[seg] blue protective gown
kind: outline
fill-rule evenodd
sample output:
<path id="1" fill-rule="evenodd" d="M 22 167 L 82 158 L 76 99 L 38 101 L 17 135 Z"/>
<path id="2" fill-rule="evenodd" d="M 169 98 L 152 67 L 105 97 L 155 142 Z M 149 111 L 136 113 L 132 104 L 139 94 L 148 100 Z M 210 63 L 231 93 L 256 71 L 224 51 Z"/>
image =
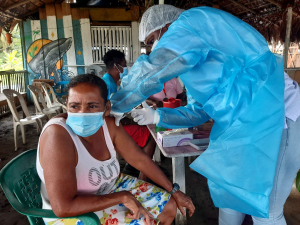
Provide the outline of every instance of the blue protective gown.
<path id="1" fill-rule="evenodd" d="M 106 100 L 109 100 L 112 93 L 113 94 L 117 92 L 117 86 L 115 82 L 110 74 L 106 73 L 102 78 L 105 82 L 107 86 L 108 92 L 108 99 Z"/>
<path id="2" fill-rule="evenodd" d="M 128 76 L 123 78 L 120 90 L 110 99 L 113 105 L 112 109 L 118 112 L 126 112 L 152 95 L 162 90 L 164 83 L 174 77 L 179 76 L 188 90 L 188 106 L 174 109 L 162 108 L 157 110 L 160 116 L 159 127 L 178 128 L 199 125 L 211 118 L 215 121 L 211 132 L 209 148 L 189 166 L 196 171 L 208 178 L 208 183 L 215 206 L 225 208 L 229 208 L 258 217 L 268 217 L 269 197 L 273 183 L 284 120 L 284 82 L 282 57 L 272 54 L 269 50 L 266 40 L 254 28 L 228 13 L 217 9 L 206 7 L 200 7 L 184 11 L 176 21 L 172 23 L 168 30 L 162 37 L 153 51 L 149 56 L 141 55 L 134 64 Z"/>

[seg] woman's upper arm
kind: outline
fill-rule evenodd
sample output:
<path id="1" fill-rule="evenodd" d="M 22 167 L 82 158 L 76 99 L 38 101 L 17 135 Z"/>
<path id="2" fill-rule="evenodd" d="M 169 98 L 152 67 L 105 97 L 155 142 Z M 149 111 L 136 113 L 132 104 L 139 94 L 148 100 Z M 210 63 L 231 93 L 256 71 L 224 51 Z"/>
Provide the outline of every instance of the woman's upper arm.
<path id="1" fill-rule="evenodd" d="M 61 209 L 61 207 L 65 207 L 71 199 L 73 199 L 77 192 L 77 183 L 76 178 L 75 169 L 77 162 L 77 155 L 75 147 L 73 141 L 68 132 L 64 128 L 59 125 L 51 125 L 44 131 L 40 139 L 39 145 L 40 157 L 40 162 L 43 169 L 46 187 L 50 202 L 52 207 L 55 213 L 55 209 Z"/>
<path id="2" fill-rule="evenodd" d="M 106 120 L 111 138 L 114 145 L 114 147 L 118 154 L 119 154 L 130 164 L 135 167 L 136 162 L 140 161 L 138 160 L 136 159 L 141 159 L 145 154 L 141 149 L 134 141 L 124 129 L 120 124 L 120 126 L 116 126 L 114 120 L 114 118 L 108 118 L 107 116 Z"/>

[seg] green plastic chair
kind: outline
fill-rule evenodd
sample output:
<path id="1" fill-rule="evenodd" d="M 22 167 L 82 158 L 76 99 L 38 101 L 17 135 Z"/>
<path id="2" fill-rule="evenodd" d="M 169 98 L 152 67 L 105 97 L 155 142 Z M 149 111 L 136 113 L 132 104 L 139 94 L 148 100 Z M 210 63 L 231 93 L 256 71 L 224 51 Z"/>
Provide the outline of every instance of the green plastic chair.
<path id="1" fill-rule="evenodd" d="M 45 225 L 45 224 L 42 218 L 44 217 L 49 218 L 58 218 L 52 210 L 48 210 L 42 209 L 42 201 L 41 197 L 40 192 L 41 181 L 37 173 L 36 168 L 36 160 L 37 150 L 33 149 L 25 152 L 17 156 L 4 166 L 0 172 L 0 184 L 8 200 L 14 209 L 18 212 L 27 216 L 29 221 L 31 225 Z M 67 217 L 70 218 L 77 218 L 81 220 L 85 225 L 101 225 L 98 216 L 94 213 L 91 212 L 74 217 Z"/>

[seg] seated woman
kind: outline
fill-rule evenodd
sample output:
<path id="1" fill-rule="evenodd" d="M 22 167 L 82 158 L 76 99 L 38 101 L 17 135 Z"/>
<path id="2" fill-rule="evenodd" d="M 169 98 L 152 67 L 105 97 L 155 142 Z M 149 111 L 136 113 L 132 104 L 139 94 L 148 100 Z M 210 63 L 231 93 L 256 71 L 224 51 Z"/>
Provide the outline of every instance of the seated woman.
<path id="1" fill-rule="evenodd" d="M 42 182 L 41 191 L 44 209 L 52 209 L 58 217 L 69 217 L 89 212 L 95 212 L 98 216 L 101 224 L 156 224 L 156 220 L 163 224 L 171 224 L 175 216 L 177 206 L 184 214 L 183 207 L 188 208 L 190 217 L 195 209 L 191 199 L 181 192 L 176 190 L 176 184 L 173 185 L 148 156 L 138 147 L 121 126 L 115 126 L 114 118 L 107 117 L 110 112 L 110 102 L 107 98 L 107 88 L 105 82 L 100 78 L 94 75 L 80 75 L 71 79 L 68 88 L 69 95 L 67 100 L 68 118 L 54 118 L 46 124 L 41 134 L 38 147 L 37 164 L 37 172 Z M 116 151 L 129 163 L 166 190 L 163 190 L 150 184 L 127 175 L 120 174 L 120 167 L 116 155 Z M 81 224 L 77 219 L 45 219 L 45 223 L 49 225 L 58 224 L 62 225 Z"/>

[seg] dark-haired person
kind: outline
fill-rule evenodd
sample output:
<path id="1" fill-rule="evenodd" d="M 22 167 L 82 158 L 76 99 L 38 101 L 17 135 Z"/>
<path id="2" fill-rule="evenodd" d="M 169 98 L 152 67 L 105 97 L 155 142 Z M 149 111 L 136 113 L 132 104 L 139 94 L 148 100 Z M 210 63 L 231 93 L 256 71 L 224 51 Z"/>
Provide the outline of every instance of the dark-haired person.
<path id="1" fill-rule="evenodd" d="M 161 224 L 171 224 L 175 216 L 177 206 L 181 211 L 183 206 L 190 210 L 191 216 L 195 209 L 191 199 L 181 192 L 174 189 L 172 184 L 163 173 L 145 153 L 138 147 L 121 126 L 115 126 L 114 118 L 108 117 L 110 110 L 110 102 L 107 98 L 107 90 L 105 82 L 99 77 L 90 74 L 77 76 L 71 79 L 68 88 L 67 110 L 68 118 L 53 118 L 45 126 L 41 134 L 38 147 L 37 164 L 37 171 L 41 181 L 41 192 L 44 209 L 52 209 L 58 217 L 70 217 L 89 212 L 96 212 L 102 224 L 154 224 L 154 220 L 159 220 Z M 132 165 L 144 173 L 155 182 L 166 189 L 163 190 L 143 181 L 127 175 L 120 174 L 120 167 L 116 156 L 116 152 Z M 58 224 L 63 225 L 82 224 L 76 219 L 44 219 L 46 224 L 51 225 Z"/>
<path id="2" fill-rule="evenodd" d="M 104 55 L 103 60 L 106 66 L 107 72 L 102 78 L 105 82 L 107 86 L 108 92 L 108 97 L 117 92 L 117 82 L 125 76 L 126 76 L 128 72 L 127 65 L 124 53 L 117 50 L 110 50 Z M 127 133 L 131 136 L 135 143 L 142 148 L 147 154 L 152 159 L 155 149 L 156 143 L 146 126 L 143 126 L 131 124 L 132 125 L 123 125 L 123 127 Z M 135 173 L 134 169 L 129 164 L 125 164 L 124 173 Z M 141 171 L 138 178 L 143 180 L 147 180 L 147 177 Z"/>

